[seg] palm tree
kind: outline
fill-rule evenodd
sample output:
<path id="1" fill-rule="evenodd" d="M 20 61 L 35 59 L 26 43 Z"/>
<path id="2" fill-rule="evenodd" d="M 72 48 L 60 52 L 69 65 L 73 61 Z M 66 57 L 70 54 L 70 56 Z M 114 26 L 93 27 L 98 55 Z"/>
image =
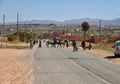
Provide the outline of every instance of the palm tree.
<path id="1" fill-rule="evenodd" d="M 83 33 L 84 40 L 85 42 L 85 35 L 89 28 L 90 27 L 88 22 L 85 21 L 81 24 Z"/>

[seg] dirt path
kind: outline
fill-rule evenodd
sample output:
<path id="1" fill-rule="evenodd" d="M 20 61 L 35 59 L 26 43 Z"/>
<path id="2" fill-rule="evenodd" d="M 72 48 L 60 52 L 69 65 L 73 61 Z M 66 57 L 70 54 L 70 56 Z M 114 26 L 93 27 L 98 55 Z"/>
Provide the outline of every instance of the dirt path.
<path id="1" fill-rule="evenodd" d="M 0 84 L 32 84 L 33 79 L 32 74 L 32 70 L 31 66 L 32 68 L 31 56 L 27 55 L 29 51 L 30 50 L 26 50 L 10 49 L 0 49 Z"/>

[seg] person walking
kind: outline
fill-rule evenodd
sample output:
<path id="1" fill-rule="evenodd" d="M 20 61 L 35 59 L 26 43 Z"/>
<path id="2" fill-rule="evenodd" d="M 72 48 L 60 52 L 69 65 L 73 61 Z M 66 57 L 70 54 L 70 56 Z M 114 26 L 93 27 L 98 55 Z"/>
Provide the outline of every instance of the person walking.
<path id="1" fill-rule="evenodd" d="M 41 40 L 39 40 L 39 47 L 42 47 L 41 42 Z"/>
<path id="2" fill-rule="evenodd" d="M 33 46 L 33 43 L 31 39 L 30 41 L 30 46 L 31 50 Z"/>
<path id="3" fill-rule="evenodd" d="M 77 51 L 76 42 L 74 39 L 72 42 L 73 50 L 73 52 Z"/>
<path id="4" fill-rule="evenodd" d="M 68 48 L 69 47 L 68 40 L 66 43 L 66 47 Z"/>

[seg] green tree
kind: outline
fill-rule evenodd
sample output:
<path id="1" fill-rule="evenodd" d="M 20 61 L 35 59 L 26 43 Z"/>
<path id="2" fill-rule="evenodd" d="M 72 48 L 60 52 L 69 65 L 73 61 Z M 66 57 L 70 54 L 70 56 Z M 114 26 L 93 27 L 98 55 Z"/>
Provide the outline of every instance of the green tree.
<path id="1" fill-rule="evenodd" d="M 85 42 L 85 35 L 88 30 L 90 26 L 88 22 L 84 21 L 81 25 L 82 26 L 83 36 Z"/>

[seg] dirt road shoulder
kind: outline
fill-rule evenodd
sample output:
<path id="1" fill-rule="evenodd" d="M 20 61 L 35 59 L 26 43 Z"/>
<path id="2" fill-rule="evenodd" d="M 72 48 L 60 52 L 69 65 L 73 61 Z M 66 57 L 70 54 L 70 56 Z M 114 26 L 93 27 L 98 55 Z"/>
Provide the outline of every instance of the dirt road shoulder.
<path id="1" fill-rule="evenodd" d="M 85 50 L 85 52 L 89 53 L 97 57 L 99 57 L 107 60 L 111 62 L 116 64 L 120 64 L 120 57 L 115 57 L 113 53 L 113 52 L 103 50 L 97 49 L 93 49 L 89 50 Z"/>
<path id="2" fill-rule="evenodd" d="M 0 84 L 32 84 L 34 79 L 32 78 L 34 78 L 33 75 L 33 67 L 32 69 L 33 65 L 32 67 L 33 56 L 35 52 L 35 48 L 31 49 L 22 49 L 24 50 L 20 49 L 0 49 Z"/>

